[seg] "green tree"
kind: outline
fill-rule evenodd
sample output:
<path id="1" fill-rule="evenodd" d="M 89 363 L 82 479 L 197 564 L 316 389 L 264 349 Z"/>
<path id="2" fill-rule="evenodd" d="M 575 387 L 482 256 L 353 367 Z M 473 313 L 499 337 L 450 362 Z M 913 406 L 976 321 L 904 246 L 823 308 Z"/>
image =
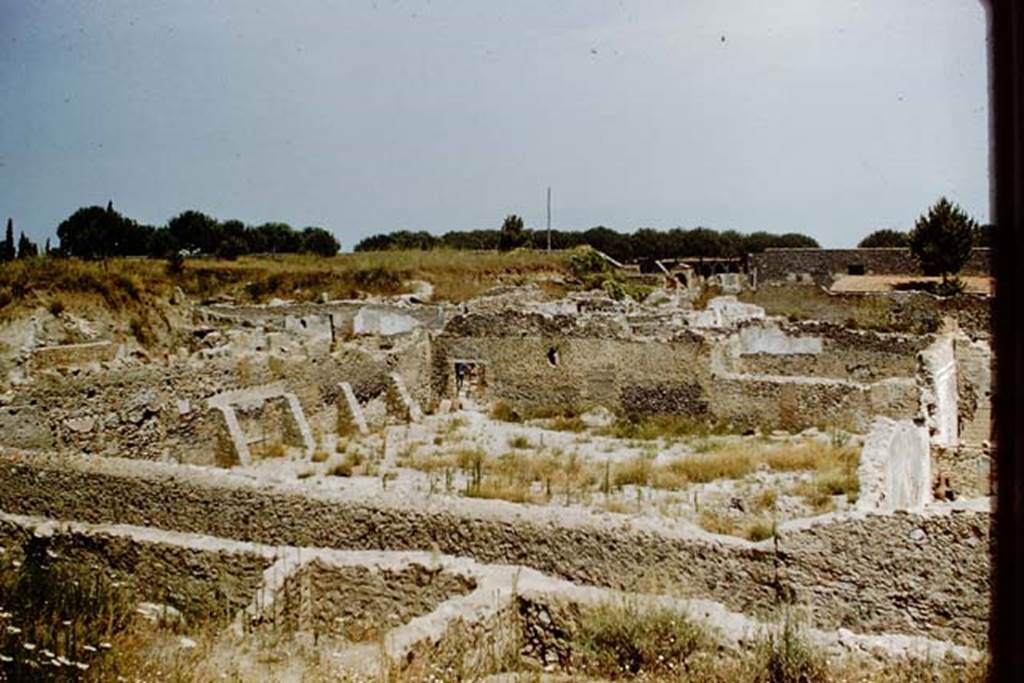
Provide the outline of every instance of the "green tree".
<path id="1" fill-rule="evenodd" d="M 944 287 L 950 275 L 956 275 L 970 257 L 973 237 L 978 225 L 961 208 L 942 197 L 929 209 L 927 214 L 919 217 L 909 237 L 911 251 L 917 259 L 926 275 L 942 275 Z"/>
<path id="2" fill-rule="evenodd" d="M 302 233 L 302 251 L 315 254 L 325 257 L 331 257 L 337 254 L 340 248 L 340 244 L 333 234 L 323 228 L 311 226 L 304 229 Z"/>
<path id="3" fill-rule="evenodd" d="M 514 214 L 506 217 L 502 225 L 501 230 L 498 247 L 499 251 L 507 251 L 521 247 L 525 244 L 524 226 L 522 218 Z"/>
<path id="4" fill-rule="evenodd" d="M 216 251 L 219 238 L 219 225 L 216 219 L 201 212 L 193 210 L 187 210 L 171 219 L 167 225 L 171 235 L 179 248 L 183 248 L 204 253 L 212 253 Z"/>
<path id="5" fill-rule="evenodd" d="M 6 227 L 6 235 L 0 251 L 0 261 L 11 261 L 15 259 L 15 248 L 13 224 L 13 221 L 9 216 Z"/>
<path id="6" fill-rule="evenodd" d="M 21 233 L 18 244 L 17 257 L 19 259 L 33 257 L 38 255 L 38 248 L 36 244 L 32 242 L 24 232 Z"/>
<path id="7" fill-rule="evenodd" d="M 879 229 L 869 234 L 858 243 L 858 248 L 906 248 L 909 244 L 909 236 L 904 232 L 893 229 Z"/>
<path id="8" fill-rule="evenodd" d="M 56 232 L 60 242 L 60 250 L 65 255 L 90 259 L 101 258 L 116 254 L 116 244 L 118 231 L 116 212 L 99 206 L 81 207 L 59 225 Z"/>

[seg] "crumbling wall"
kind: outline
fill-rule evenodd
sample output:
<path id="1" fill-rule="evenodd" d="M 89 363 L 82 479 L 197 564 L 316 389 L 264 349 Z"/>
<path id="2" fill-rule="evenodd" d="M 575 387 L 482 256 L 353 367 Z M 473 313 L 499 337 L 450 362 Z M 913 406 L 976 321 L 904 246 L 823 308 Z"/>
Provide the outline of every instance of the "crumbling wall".
<path id="1" fill-rule="evenodd" d="M 938 336 L 932 344 L 919 355 L 919 374 L 922 387 L 922 412 L 925 417 L 932 445 L 941 448 L 956 448 L 959 441 L 957 362 L 954 352 L 954 335 L 948 332 Z"/>
<path id="2" fill-rule="evenodd" d="M 137 542 L 124 535 L 94 530 L 87 534 L 55 523 L 34 534 L 23 525 L 0 516 L 0 545 L 12 559 L 18 557 L 33 536 L 48 548 L 50 560 L 58 567 L 99 569 L 112 579 L 130 588 L 131 592 L 148 601 L 169 605 L 181 611 L 187 620 L 204 623 L 212 619 L 225 621 L 247 605 L 263 580 L 263 572 L 273 560 L 240 545 L 232 549 L 213 549 L 191 548 L 161 541 L 158 533 L 148 533 Z"/>
<path id="3" fill-rule="evenodd" d="M 814 625 L 830 628 L 845 628 L 862 632 L 884 631 L 915 634 L 983 647 L 987 638 L 990 591 L 990 518 L 987 511 L 965 509 L 921 514 L 854 514 L 781 527 L 779 539 L 780 563 L 784 568 L 786 585 L 796 603 L 810 608 Z"/>
<path id="4" fill-rule="evenodd" d="M 646 339 L 632 336 L 622 320 L 609 317 L 545 316 L 512 312 L 492 315 L 474 314 L 455 318 L 436 340 L 433 361 L 433 384 L 436 394 L 443 396 L 450 385 L 451 366 L 455 359 L 476 359 L 486 364 L 488 389 L 492 398 L 524 405 L 579 407 L 598 404 L 638 413 L 678 413 L 699 415 L 707 412 L 706 388 L 710 373 L 709 346 L 701 336 L 683 332 L 669 339 Z"/>
<path id="5" fill-rule="evenodd" d="M 0 445 L 21 448 L 51 448 L 96 454 L 215 465 L 223 430 L 223 415 L 207 407 L 206 399 L 217 394 L 278 381 L 296 395 L 314 431 L 334 429 L 340 381 L 349 381 L 358 399 L 365 402 L 385 392 L 391 372 L 398 370 L 412 387 L 413 396 L 422 396 L 428 391 L 429 347 L 424 337 L 418 344 L 373 354 L 348 346 L 331 355 L 286 357 L 266 354 L 183 360 L 173 358 L 167 363 L 120 363 L 104 368 L 38 373 L 33 382 L 18 386 L 0 409 Z"/>
<path id="6" fill-rule="evenodd" d="M 256 483 L 224 471 L 183 472 L 173 466 L 126 460 L 3 456 L 0 468 L 0 509 L 20 514 L 144 525 L 271 544 L 353 549 L 431 550 L 497 564 L 521 564 L 580 583 L 719 600 L 729 608 L 749 614 L 767 614 L 792 596 L 812 608 L 818 623 L 841 625 L 856 631 L 918 634 L 971 644 L 984 642 L 988 609 L 988 512 L 981 509 L 893 515 L 847 514 L 781 525 L 778 539 L 755 543 L 703 533 L 685 526 L 672 528 L 611 516 L 535 508 L 494 501 L 440 499 L 408 501 L 401 495 L 354 499 L 343 494 Z"/>
<path id="7" fill-rule="evenodd" d="M 895 421 L 880 417 L 875 419 L 861 452 L 858 474 L 860 485 L 858 507 L 867 510 L 897 510 L 920 509 L 932 499 L 931 452 L 927 429 L 918 426 L 908 420 Z"/>
<path id="8" fill-rule="evenodd" d="M 314 559 L 289 576 L 274 601 L 275 623 L 322 633 L 340 635 L 357 642 L 377 640 L 386 631 L 434 610 L 442 601 L 471 592 L 477 586 L 472 579 L 444 571 L 441 567 L 433 568 L 416 565 L 392 569 L 363 566 L 334 566 Z"/>
<path id="9" fill-rule="evenodd" d="M 985 340 L 973 341 L 961 332 L 953 340 L 957 374 L 958 412 L 959 435 L 961 444 L 971 448 L 980 448 L 986 442 L 991 441 L 992 429 L 992 415 L 991 411 L 992 389 L 993 356 L 991 348 Z"/>
<path id="10" fill-rule="evenodd" d="M 918 262 L 907 248 L 824 249 L 810 248 L 770 248 L 760 253 L 749 255 L 750 268 L 758 285 L 776 282 L 806 282 L 827 286 L 831 285 L 836 276 L 850 274 L 851 268 L 863 274 L 890 275 L 909 275 L 922 274 Z M 975 248 L 961 272 L 965 275 L 988 275 L 990 271 L 989 264 L 989 248 Z"/>
<path id="11" fill-rule="evenodd" d="M 822 427 L 835 426 L 854 431 L 866 431 L 874 415 L 911 419 L 919 413 L 919 391 L 913 379 L 892 379 L 870 384 L 862 384 L 840 380 L 760 376 L 715 375 L 709 394 L 709 412 L 719 420 L 750 428 L 761 427 L 800 430 L 811 426 Z"/>
<path id="12" fill-rule="evenodd" d="M 934 340 L 930 335 L 899 335 L 852 329 L 844 325 L 816 322 L 795 323 L 771 320 L 745 324 L 730 341 L 733 345 L 731 371 L 742 374 L 815 377 L 841 379 L 864 383 L 899 377 L 914 377 L 917 369 L 917 354 Z"/>

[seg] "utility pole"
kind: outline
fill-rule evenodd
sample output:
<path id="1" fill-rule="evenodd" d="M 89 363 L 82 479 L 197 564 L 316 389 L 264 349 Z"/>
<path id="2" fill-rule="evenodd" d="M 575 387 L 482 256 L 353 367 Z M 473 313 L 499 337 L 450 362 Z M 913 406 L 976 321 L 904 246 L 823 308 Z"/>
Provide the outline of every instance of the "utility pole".
<path id="1" fill-rule="evenodd" d="M 550 252 L 552 248 L 551 239 L 551 188 L 550 185 L 547 189 L 547 251 Z"/>

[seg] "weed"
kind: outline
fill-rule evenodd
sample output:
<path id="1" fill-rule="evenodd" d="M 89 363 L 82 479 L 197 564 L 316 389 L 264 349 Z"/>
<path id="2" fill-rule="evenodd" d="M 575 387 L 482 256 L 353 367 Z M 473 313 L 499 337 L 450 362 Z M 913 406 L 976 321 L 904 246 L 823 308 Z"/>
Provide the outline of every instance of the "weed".
<path id="1" fill-rule="evenodd" d="M 351 477 L 353 473 L 353 464 L 347 459 L 343 459 L 330 467 L 327 473 L 331 476 L 344 477 Z"/>
<path id="2" fill-rule="evenodd" d="M 826 680 L 829 669 L 827 661 L 822 653 L 816 650 L 803 640 L 795 623 L 786 614 L 781 631 L 767 634 L 755 647 L 757 668 L 762 674 L 765 683 L 798 683 L 804 681 Z"/>
<path id="3" fill-rule="evenodd" d="M 617 465 L 613 477 L 613 482 L 616 487 L 620 488 L 626 485 L 647 486 L 652 478 L 653 466 L 650 458 L 641 455 L 623 463 Z"/>
<path id="4" fill-rule="evenodd" d="M 774 525 L 764 520 L 757 520 L 748 525 L 744 531 L 744 536 L 749 540 L 755 542 L 761 541 L 770 538 L 774 535 Z"/>
<path id="5" fill-rule="evenodd" d="M 753 503 L 753 508 L 755 512 L 762 512 L 768 510 L 774 510 L 776 506 L 778 498 L 778 493 L 773 489 L 765 489 L 755 496 Z"/>
<path id="6" fill-rule="evenodd" d="M 574 663 L 579 670 L 591 676 L 617 678 L 621 676 L 664 675 L 684 672 L 689 659 L 699 650 L 710 646 L 706 635 L 682 613 L 663 607 L 642 606 L 631 600 L 620 603 L 606 603 L 585 610 L 580 619 L 580 627 L 574 638 Z"/>
<path id="7" fill-rule="evenodd" d="M 137 599 L 128 589 L 111 581 L 103 571 L 77 562 L 58 563 L 59 555 L 53 551 L 49 537 L 31 536 L 26 543 L 20 568 L 15 563 L 0 565 L 0 602 L 8 612 L 0 638 L 0 679 L 7 680 L 40 680 L 40 668 L 61 667 L 54 661 L 69 660 L 72 674 L 67 680 L 78 680 L 78 670 L 95 666 L 97 661 L 117 656 L 110 652 L 110 641 L 131 623 Z"/>
<path id="8" fill-rule="evenodd" d="M 506 402 L 502 401 L 497 401 L 492 407 L 490 411 L 490 417 L 499 421 L 517 423 L 522 422 L 523 418 L 522 415 Z"/>
<path id="9" fill-rule="evenodd" d="M 286 454 L 286 450 L 284 445 L 279 439 L 266 445 L 263 451 L 263 458 L 283 458 Z"/>
<path id="10" fill-rule="evenodd" d="M 532 448 L 532 444 L 526 436 L 522 435 L 518 435 L 511 438 L 508 443 L 511 448 L 520 449 L 527 449 Z"/>
<path id="11" fill-rule="evenodd" d="M 568 416 L 560 415 L 553 418 L 546 426 L 550 429 L 559 431 L 580 432 L 586 430 L 586 426 L 581 418 L 577 416 Z"/>
<path id="12" fill-rule="evenodd" d="M 702 528 L 711 533 L 726 535 L 737 535 L 737 526 L 735 520 L 728 515 L 712 510 L 703 510 L 698 517 L 698 523 Z"/>

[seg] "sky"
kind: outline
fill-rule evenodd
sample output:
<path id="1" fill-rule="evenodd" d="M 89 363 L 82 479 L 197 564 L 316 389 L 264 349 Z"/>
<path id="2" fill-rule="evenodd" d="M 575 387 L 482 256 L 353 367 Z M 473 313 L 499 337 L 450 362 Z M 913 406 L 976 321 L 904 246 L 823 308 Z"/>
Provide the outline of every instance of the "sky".
<path id="1" fill-rule="evenodd" d="M 270 221 L 327 227 L 350 250 L 360 238 L 383 231 L 497 228 L 510 212 L 523 216 L 527 227 L 544 228 L 546 188 L 552 187 L 552 226 L 559 229 L 697 227 L 807 233 L 828 247 L 851 246 L 877 227 L 907 229 L 939 196 L 948 196 L 981 222 L 989 221 L 987 65 L 985 15 L 978 0 L 506 0 L 226 0 L 0 1 L 0 215 L 41 243 L 78 207 L 108 202 L 139 222 L 160 225 L 187 208 L 255 224 Z"/>

